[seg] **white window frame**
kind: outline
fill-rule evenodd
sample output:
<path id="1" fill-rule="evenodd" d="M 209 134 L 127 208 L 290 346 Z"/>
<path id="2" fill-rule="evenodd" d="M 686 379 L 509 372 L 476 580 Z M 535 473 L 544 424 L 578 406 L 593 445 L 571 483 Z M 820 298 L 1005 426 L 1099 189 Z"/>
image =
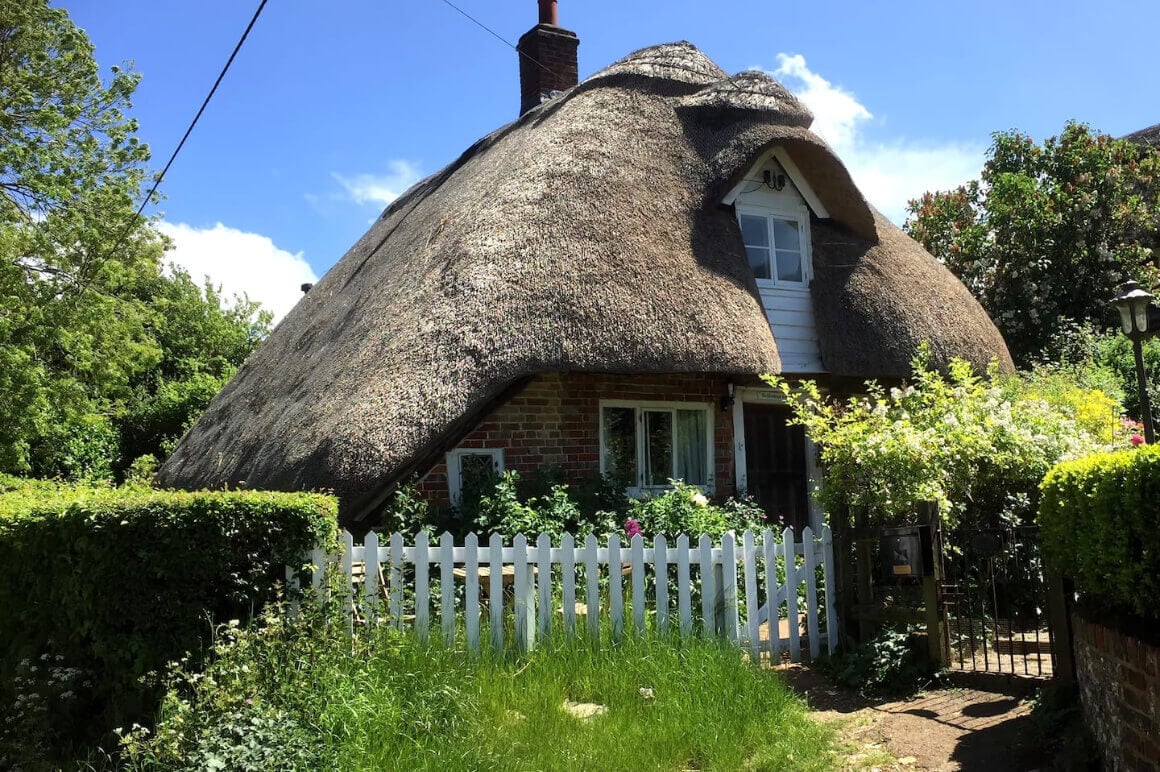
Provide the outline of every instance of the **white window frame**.
<path id="1" fill-rule="evenodd" d="M 605 437 L 603 415 L 605 408 L 631 408 L 635 410 L 636 433 L 637 477 L 634 485 L 630 485 L 626 490 L 627 495 L 635 499 L 649 494 L 662 492 L 671 488 L 668 484 L 648 486 L 644 485 L 645 442 L 643 428 L 643 411 L 669 411 L 674 413 L 674 431 L 676 426 L 675 410 L 700 410 L 706 414 L 705 428 L 706 482 L 695 487 L 710 495 L 715 489 L 714 404 L 698 402 L 623 400 L 600 400 L 598 408 L 598 425 L 601 475 L 608 474 L 609 470 Z M 673 460 L 675 474 L 676 455 L 674 451 Z"/>
<path id="2" fill-rule="evenodd" d="M 804 205 L 792 211 L 787 209 L 770 207 L 737 201 L 735 207 L 739 228 L 741 215 L 761 217 L 766 220 L 769 246 L 769 271 L 772 278 L 755 278 L 759 287 L 769 287 L 794 291 L 807 292 L 813 276 L 809 209 Z M 776 275 L 776 243 L 774 235 L 773 220 L 787 221 L 796 223 L 798 227 L 802 277 L 801 281 L 777 280 Z"/>
<path id="3" fill-rule="evenodd" d="M 447 478 L 450 502 L 454 506 L 459 506 L 462 498 L 462 479 L 460 463 L 463 456 L 491 456 L 496 474 L 502 474 L 504 470 L 504 452 L 502 448 L 458 448 L 446 453 Z"/>

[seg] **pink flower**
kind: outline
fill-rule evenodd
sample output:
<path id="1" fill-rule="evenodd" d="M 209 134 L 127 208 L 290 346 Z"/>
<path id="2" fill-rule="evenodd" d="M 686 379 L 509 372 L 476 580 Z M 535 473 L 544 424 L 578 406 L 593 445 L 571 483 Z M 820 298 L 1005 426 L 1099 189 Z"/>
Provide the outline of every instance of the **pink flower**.
<path id="1" fill-rule="evenodd" d="M 631 517 L 625 520 L 624 527 L 626 535 L 629 539 L 635 536 L 643 533 L 643 532 L 638 521 Z"/>
<path id="2" fill-rule="evenodd" d="M 1137 433 L 1135 433 L 1130 436 L 1129 441 L 1132 445 L 1132 446 L 1137 447 L 1145 443 L 1145 438 Z"/>

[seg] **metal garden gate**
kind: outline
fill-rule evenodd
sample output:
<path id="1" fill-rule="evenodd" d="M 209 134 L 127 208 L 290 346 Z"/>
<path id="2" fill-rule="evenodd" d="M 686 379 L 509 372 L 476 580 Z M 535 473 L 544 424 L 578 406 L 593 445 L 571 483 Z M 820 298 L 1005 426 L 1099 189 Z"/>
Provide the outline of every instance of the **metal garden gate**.
<path id="1" fill-rule="evenodd" d="M 1014 527 L 956 531 L 947 541 L 955 546 L 944 554 L 940 596 L 945 615 L 951 669 L 1001 673 L 1024 676 L 1049 677 L 1054 674 L 1053 637 L 1047 615 L 1047 588 L 1039 548 L 1039 529 L 1035 526 Z"/>

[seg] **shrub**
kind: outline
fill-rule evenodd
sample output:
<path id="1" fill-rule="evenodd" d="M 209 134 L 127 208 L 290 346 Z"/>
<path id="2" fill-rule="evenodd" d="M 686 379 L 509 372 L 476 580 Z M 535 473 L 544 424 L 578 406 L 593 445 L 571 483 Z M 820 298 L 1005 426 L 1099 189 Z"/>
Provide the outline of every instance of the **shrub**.
<path id="1" fill-rule="evenodd" d="M 969 363 L 953 359 L 946 375 L 933 369 L 925 352 L 915 358 L 910 383 L 890 390 L 874 382 L 866 383 L 866 394 L 840 403 L 826 399 L 811 381 L 795 387 L 775 377 L 766 380 L 785 394 L 795 412 L 795 418 L 820 447 L 827 482 L 817 495 L 830 515 L 857 506 L 867 507 L 875 524 L 892 525 L 911 522 L 920 502 L 937 501 L 943 521 L 949 526 L 990 527 L 1028 522 L 1034 515 L 1039 483 L 1053 463 L 1128 442 L 1115 399 L 1066 373 L 1042 368 L 1029 374 L 1005 377 L 993 372 L 980 377 Z"/>
<path id="2" fill-rule="evenodd" d="M 857 689 L 864 695 L 908 695 L 918 691 L 930 682 L 935 674 L 934 669 L 919 653 L 919 641 L 907 630 L 885 628 L 873 638 L 825 659 L 822 667 L 839 685 Z"/>
<path id="3" fill-rule="evenodd" d="M 431 516 L 428 502 L 419 495 L 412 483 L 397 487 L 384 508 L 382 516 L 382 527 L 385 532 L 390 533 L 398 532 L 409 535 L 415 534 L 429 522 Z"/>
<path id="4" fill-rule="evenodd" d="M 582 536 L 598 531 L 615 530 L 613 518 L 606 513 L 596 512 L 586 518 L 569 492 L 569 485 L 552 484 L 545 495 L 520 500 L 520 475 L 513 470 L 504 473 L 491 492 L 480 498 L 477 510 L 475 523 L 481 534 L 498 533 L 509 538 L 521 533 L 530 538 L 545 532 L 555 540 L 566 532 Z"/>
<path id="5" fill-rule="evenodd" d="M 1105 613 L 1116 611 L 1130 613 L 1155 623 L 1160 622 L 1160 447 L 1144 446 L 1139 449 L 1100 454 L 1059 464 L 1050 471 L 1043 482 L 1039 513 L 1044 558 L 1048 565 L 1074 578 L 1077 590 L 1088 603 L 1098 604 Z"/>
<path id="6" fill-rule="evenodd" d="M 698 487 L 674 480 L 671 489 L 660 495 L 644 498 L 633 502 L 629 513 L 645 537 L 661 534 L 671 538 L 683 533 L 695 538 L 702 534 L 707 534 L 715 540 L 728 531 L 758 530 L 763 527 L 765 514 L 751 499 L 731 500 L 720 506 L 712 503 Z"/>
<path id="7" fill-rule="evenodd" d="M 38 725 L 60 746 L 92 741 L 103 732 L 150 712 L 156 692 L 146 675 L 188 652 L 199 653 L 214 620 L 245 619 L 274 596 L 287 564 L 294 563 L 323 539 L 333 539 L 336 505 L 329 496 L 248 492 L 194 493 L 60 486 L 48 490 L 39 482 L 0 495 L 0 643 L 0 712 L 27 700 L 32 692 L 48 694 L 60 681 L 46 665 L 70 673 L 69 699 L 48 710 Z M 26 726 L 16 735 L 0 726 L 0 766 L 12 762 L 12 751 L 33 746 Z M 24 694 L 16 694 L 15 674 L 23 672 Z"/>

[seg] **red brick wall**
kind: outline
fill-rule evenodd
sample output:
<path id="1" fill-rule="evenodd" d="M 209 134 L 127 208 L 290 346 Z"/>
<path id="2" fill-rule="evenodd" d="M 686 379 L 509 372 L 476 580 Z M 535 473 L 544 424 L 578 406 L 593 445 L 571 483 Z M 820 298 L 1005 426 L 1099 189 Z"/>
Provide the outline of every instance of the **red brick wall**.
<path id="1" fill-rule="evenodd" d="M 635 376 L 581 373 L 553 373 L 538 376 L 510 400 L 485 418 L 458 446 L 465 448 L 504 448 L 504 467 L 527 474 L 544 465 L 559 467 L 568 479 L 577 480 L 599 472 L 599 404 L 601 400 L 621 400 L 699 402 L 713 405 L 712 417 L 715 441 L 715 488 L 717 496 L 732 494 L 735 478 L 733 459 L 734 445 L 732 411 L 720 411 L 718 402 L 727 392 L 728 376 L 694 374 Z M 449 500 L 446 464 L 441 461 L 419 480 L 418 491 L 432 503 L 443 504 Z"/>
<path id="2" fill-rule="evenodd" d="M 1077 677 L 1085 721 L 1102 748 L 1108 770 L 1154 770 L 1160 767 L 1160 650 L 1123 633 L 1073 615 L 1072 620 Z"/>

